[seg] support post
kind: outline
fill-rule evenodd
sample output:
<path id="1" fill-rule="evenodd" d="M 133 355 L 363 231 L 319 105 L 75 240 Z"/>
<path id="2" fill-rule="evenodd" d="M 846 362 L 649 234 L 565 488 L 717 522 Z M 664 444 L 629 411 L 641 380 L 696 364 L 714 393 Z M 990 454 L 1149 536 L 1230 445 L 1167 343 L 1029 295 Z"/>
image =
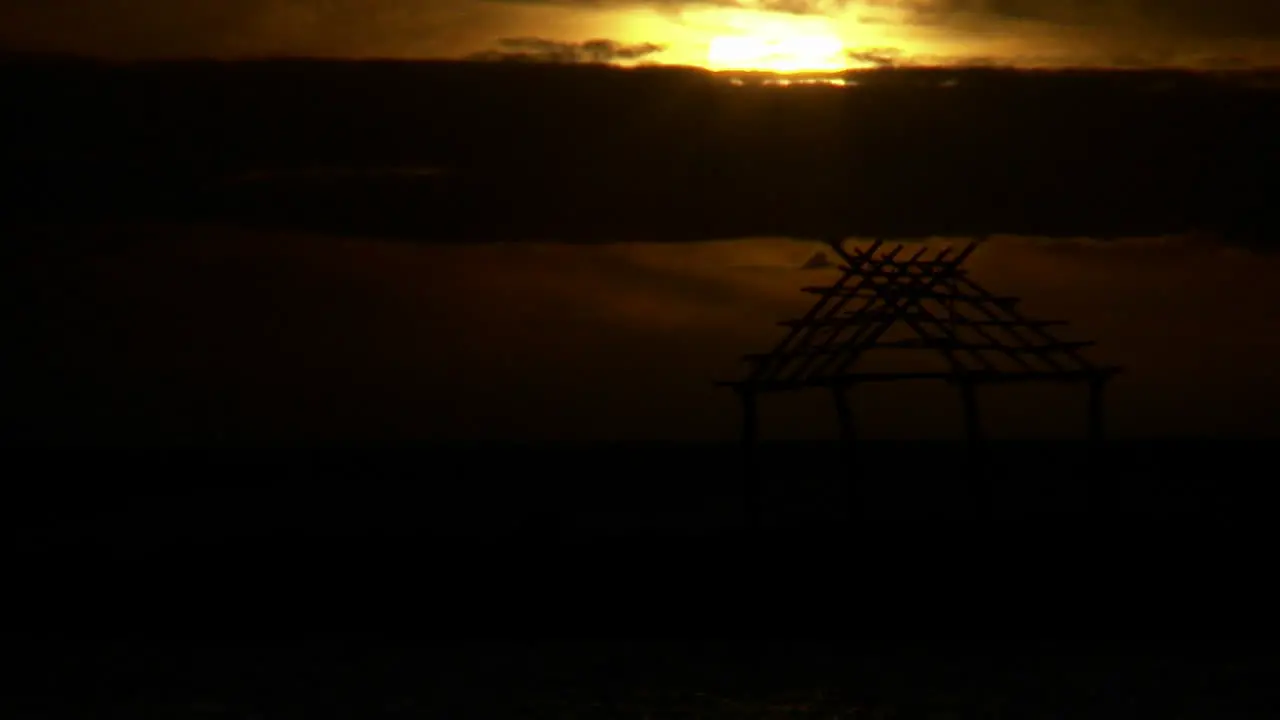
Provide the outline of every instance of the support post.
<path id="1" fill-rule="evenodd" d="M 845 482 L 846 500 L 850 517 L 855 519 L 862 509 L 863 499 L 859 490 L 860 474 L 857 467 L 856 442 L 856 431 L 850 398 L 854 384 L 839 384 L 831 388 L 839 425 L 840 458 Z"/>
<path id="2" fill-rule="evenodd" d="M 976 384 L 968 380 L 962 380 L 959 384 L 963 407 L 966 437 L 970 451 L 976 451 L 980 448 L 983 439 L 977 401 Z"/>
<path id="3" fill-rule="evenodd" d="M 978 512 L 985 512 L 991 499 L 988 478 L 989 469 L 985 458 L 985 444 L 981 426 L 977 398 L 976 383 L 967 379 L 961 379 L 959 385 L 963 407 L 969 465 L 971 476 L 972 499 Z"/>
<path id="4" fill-rule="evenodd" d="M 958 285 L 954 272 L 948 278 L 947 282 L 948 294 L 946 305 L 946 316 L 947 330 L 949 337 L 953 338 L 957 337 L 957 333 L 955 321 L 955 297 L 958 291 Z"/>
<path id="5" fill-rule="evenodd" d="M 1097 472 L 1105 462 L 1104 453 L 1104 397 L 1108 376 L 1100 375 L 1090 378 L 1089 383 L 1087 443 L 1084 461 L 1089 472 Z"/>
<path id="6" fill-rule="evenodd" d="M 758 470 L 756 460 L 756 446 L 758 430 L 757 399 L 755 391 L 749 388 L 743 388 L 738 391 L 743 410 L 742 441 L 743 486 L 748 525 L 753 529 L 760 529 L 763 524 Z"/>
<path id="7" fill-rule="evenodd" d="M 1104 409 L 1105 391 L 1108 378 L 1104 376 L 1094 376 L 1089 382 L 1088 419 L 1088 438 L 1091 444 L 1096 446 L 1104 440 Z"/>

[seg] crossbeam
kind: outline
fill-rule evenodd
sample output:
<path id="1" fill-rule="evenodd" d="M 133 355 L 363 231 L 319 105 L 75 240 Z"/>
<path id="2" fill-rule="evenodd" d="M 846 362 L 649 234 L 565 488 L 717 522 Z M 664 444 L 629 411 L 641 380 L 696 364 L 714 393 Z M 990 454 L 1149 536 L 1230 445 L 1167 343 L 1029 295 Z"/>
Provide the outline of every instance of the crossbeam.
<path id="1" fill-rule="evenodd" d="M 1003 343 L 974 343 L 959 341 L 949 338 L 911 338 L 900 340 L 879 342 L 872 348 L 897 349 L 934 349 L 975 350 L 1030 353 L 1035 354 L 1078 350 L 1096 345 L 1096 341 L 1064 341 L 1034 345 L 1014 345 Z"/>
<path id="2" fill-rule="evenodd" d="M 848 302 L 848 298 L 837 298 L 833 292 L 824 293 L 800 321 L 809 321 L 832 316 L 840 312 Z M 869 261 L 884 244 L 883 240 L 878 239 L 867 248 L 850 253 L 837 243 L 831 245 L 850 265 L 862 265 Z M 805 339 L 813 333 L 813 329 L 802 322 L 792 327 L 785 337 L 776 346 L 774 351 L 782 351 Z M 893 261 L 905 246 L 899 243 L 895 248 L 880 257 L 877 262 L 881 265 Z M 855 277 L 852 273 L 845 273 L 831 289 L 833 291 Z M 753 376 L 765 371 L 767 367 L 763 363 L 753 370 Z M 921 253 L 917 253 L 913 258 L 918 258 Z"/>
<path id="3" fill-rule="evenodd" d="M 862 320 L 879 320 L 894 317 L 910 318 L 916 322 L 957 326 L 992 327 L 1018 327 L 1039 328 L 1069 325 L 1069 322 L 1060 320 L 1028 320 L 1024 321 L 1006 320 L 980 320 L 956 318 L 948 319 L 934 317 L 923 312 L 909 310 L 901 313 L 870 311 L 849 314 L 835 318 L 823 318 L 810 320 L 794 319 L 779 321 L 778 325 L 786 327 L 803 326 L 811 326 L 816 327 L 846 325 L 856 323 Z"/>
<path id="4" fill-rule="evenodd" d="M 774 347 L 773 353 L 780 361 L 764 361 L 757 363 L 752 371 L 752 378 L 758 378 L 771 371 L 776 376 L 786 368 L 788 362 L 781 354 L 805 341 L 812 341 L 815 335 L 815 328 L 799 325 L 792 328 L 785 338 Z M 811 319 L 833 317 L 840 313 L 852 298 L 848 296 L 839 297 L 836 292 L 847 282 L 855 278 L 853 274 L 846 274 L 814 304 L 805 317 Z M 866 262 L 876 269 L 894 262 L 904 247 L 901 243 L 888 253 L 871 260 L 875 250 L 882 242 L 878 240 L 865 252 L 850 254 L 837 244 L 832 247 L 852 265 Z M 918 260 L 927 248 L 920 248 L 908 261 Z M 869 278 L 863 276 L 854 288 L 869 283 Z M 822 345 L 830 345 L 835 338 L 827 337 Z M 943 257 L 950 252 L 945 248 L 938 256 Z M 794 372 L 804 372 L 802 368 L 789 368 Z"/>
<path id="5" fill-rule="evenodd" d="M 874 279 L 883 279 L 884 266 L 880 267 L 881 275 L 877 277 L 865 276 L 861 287 L 870 288 L 871 294 L 860 311 L 874 310 L 886 314 L 883 321 L 860 324 L 855 336 L 844 343 L 836 343 L 834 336 L 828 339 L 828 345 L 842 345 L 848 350 L 838 356 L 827 355 L 815 365 L 812 361 L 803 364 L 800 371 L 792 374 L 789 379 L 838 374 L 846 371 L 857 362 L 864 348 L 870 348 L 886 333 L 896 320 L 901 319 L 911 326 L 911 320 L 906 314 L 913 311 L 929 314 L 921 305 L 921 298 L 910 296 L 908 290 L 936 291 L 939 286 L 954 284 L 954 280 L 947 277 L 956 273 L 958 267 L 976 247 L 976 243 L 970 243 L 958 256 L 949 258 L 951 247 L 944 248 L 934 256 L 933 261 L 952 263 L 943 271 L 932 273 L 903 271 L 892 274 L 893 283 L 874 283 Z M 959 363 L 947 349 L 942 352 L 952 366 L 959 367 Z M 911 260 L 918 260 L 922 253 L 917 253 Z M 875 308 L 877 302 L 885 304 Z M 918 332 L 924 332 L 916 326 Z"/>
<path id="6" fill-rule="evenodd" d="M 801 348 L 781 353 L 750 353 L 743 355 L 744 361 L 757 362 L 766 360 L 831 355 L 856 351 L 863 352 L 876 349 L 943 349 L 955 351 L 986 351 L 1006 353 L 1023 353 L 1037 355 L 1051 353 L 1059 353 L 1082 349 L 1096 345 L 1096 341 L 1074 341 L 1035 345 L 1013 345 L 1001 343 L 976 343 L 957 341 L 950 338 L 941 337 L 937 338 L 913 338 L 891 341 L 880 341 L 872 344 L 862 345 L 839 344 L 832 346 Z"/>
<path id="7" fill-rule="evenodd" d="M 873 285 L 869 288 L 835 288 L 819 286 L 808 286 L 800 288 L 802 292 L 814 294 L 833 295 L 840 297 L 879 298 L 894 297 L 914 300 L 927 299 L 949 302 L 962 302 L 976 304 L 986 302 L 994 304 L 1003 308 L 1013 307 L 1019 302 L 1019 298 L 1006 296 L 986 296 L 963 293 L 955 293 L 929 289 L 908 288 L 904 282 L 900 289 L 891 285 Z M 914 276 L 923 279 L 932 279 L 925 276 Z"/>
<path id="8" fill-rule="evenodd" d="M 919 380 L 945 381 L 949 383 L 1000 384 L 1024 382 L 1088 382 L 1107 378 L 1121 372 L 1119 367 L 1101 366 L 1084 370 L 1062 371 L 991 371 L 983 370 L 923 372 L 868 372 L 852 373 L 793 381 L 771 380 L 719 381 L 719 386 L 752 391 L 784 391 L 811 388 L 842 387 L 865 383 Z"/>
<path id="9" fill-rule="evenodd" d="M 952 260 L 921 260 L 900 261 L 893 264 L 895 268 L 913 268 L 927 270 L 937 270 L 950 269 L 960 273 L 966 272 L 957 269 L 962 261 Z M 853 266 L 841 264 L 836 266 L 839 271 L 859 273 L 865 272 L 865 268 L 858 266 Z"/>

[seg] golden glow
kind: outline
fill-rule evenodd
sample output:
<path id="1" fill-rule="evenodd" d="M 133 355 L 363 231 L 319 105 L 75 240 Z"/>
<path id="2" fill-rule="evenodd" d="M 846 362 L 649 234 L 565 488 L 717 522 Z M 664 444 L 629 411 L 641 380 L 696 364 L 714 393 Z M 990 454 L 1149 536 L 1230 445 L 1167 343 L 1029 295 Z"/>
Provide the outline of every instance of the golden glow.
<path id="1" fill-rule="evenodd" d="M 736 87 L 757 86 L 773 86 L 777 87 L 808 86 L 857 87 L 857 82 L 835 77 L 792 77 L 784 76 L 780 77 L 775 75 L 763 78 L 754 78 L 750 80 L 740 77 L 732 76 L 728 78 L 728 83 Z"/>
<path id="2" fill-rule="evenodd" d="M 810 86 L 820 85 L 825 86 L 846 87 L 852 84 L 842 78 L 830 78 L 818 77 L 816 78 L 802 78 L 798 79 L 782 78 L 768 78 L 763 80 L 762 84 L 768 86 L 781 86 L 786 87 L 795 85 Z M 740 80 L 734 84 L 741 86 L 745 84 Z"/>
<path id="3" fill-rule="evenodd" d="M 727 32 L 715 35 L 709 40 L 706 63 L 710 70 L 764 71 L 782 73 L 830 71 L 843 70 L 849 66 L 844 43 L 835 32 L 829 19 L 820 17 L 801 17 L 770 13 L 738 11 L 726 18 Z"/>
<path id="4" fill-rule="evenodd" d="M 600 11 L 602 18 L 607 16 L 609 25 L 596 29 L 576 31 L 578 37 L 611 37 L 627 43 L 661 42 L 666 48 L 644 62 L 697 67 L 718 71 L 797 74 L 833 73 L 868 65 L 848 57 L 846 51 L 873 48 L 894 48 L 907 57 L 946 55 L 982 55 L 979 46 L 961 46 L 962 41 L 929 34 L 931 29 L 913 26 L 862 22 L 857 6 L 827 15 L 793 15 L 782 13 L 701 5 L 682 10 L 677 16 L 645 7 Z"/>

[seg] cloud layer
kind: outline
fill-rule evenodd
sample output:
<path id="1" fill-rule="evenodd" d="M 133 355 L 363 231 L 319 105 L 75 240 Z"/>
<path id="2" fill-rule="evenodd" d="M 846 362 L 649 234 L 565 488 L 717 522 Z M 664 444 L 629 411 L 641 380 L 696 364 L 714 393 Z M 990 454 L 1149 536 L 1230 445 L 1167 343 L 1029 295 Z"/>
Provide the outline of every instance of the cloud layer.
<path id="1" fill-rule="evenodd" d="M 819 249 L 817 245 L 762 238 L 721 243 L 600 245 L 518 244 L 419 245 L 234 231 L 130 228 L 130 251 L 81 259 L 98 270 L 70 268 L 61 260 L 37 272 L 79 285 L 76 293 L 15 295 L 39 322 L 44 342 L 15 344 L 17 366 L 44 368 L 23 390 L 42 403 L 32 411 L 51 415 L 57 388 L 77 387 L 151 441 L 188 431 L 234 431 L 275 440 L 294 431 L 315 438 L 497 438 L 733 440 L 738 429 L 738 406 L 711 381 L 736 375 L 740 353 L 766 350 L 780 339 L 775 320 L 802 315 L 812 301 L 799 287 L 821 283 L 823 271 L 794 270 Z M 1113 435 L 1280 434 L 1280 384 L 1274 374 L 1280 343 L 1271 330 L 1280 319 L 1280 302 L 1268 290 L 1280 275 L 1280 258 L 1176 240 L 1103 243 L 1001 238 L 983 246 L 966 265 L 992 292 L 1022 297 L 1028 316 L 1072 321 L 1063 338 L 1098 340 L 1089 357 L 1127 368 L 1112 390 L 1108 421 Z M 962 421 L 954 392 L 939 384 L 887 384 L 858 391 L 868 437 L 959 437 Z M 1080 437 L 1085 413 L 1080 389 L 1048 387 L 985 391 L 982 418 L 990 435 Z M 770 397 L 762 430 L 769 438 L 830 438 L 833 422 L 828 399 L 820 393 Z"/>
<path id="2" fill-rule="evenodd" d="M 1062 59 L 1139 57 L 1157 63 L 1207 57 L 1230 58 L 1233 64 L 1271 64 L 1280 58 L 1280 4 L 1266 0 L 705 0 L 696 3 L 677 0 L 224 0 L 214 3 L 195 0 L 0 0 L 0 47 L 75 52 L 128 57 L 284 55 L 427 57 L 460 57 L 492 48 L 499 38 L 540 37 L 578 44 L 593 38 L 614 38 L 625 44 L 671 44 L 662 27 L 674 29 L 685 11 L 730 7 L 809 15 L 840 16 L 863 28 L 880 27 L 908 36 L 915 34 L 941 46 L 978 48 L 972 54 L 1012 58 L 1033 54 L 1058 56 Z M 636 12 L 669 20 L 637 38 Z M 893 46 L 900 43 L 881 40 L 875 46 Z"/>

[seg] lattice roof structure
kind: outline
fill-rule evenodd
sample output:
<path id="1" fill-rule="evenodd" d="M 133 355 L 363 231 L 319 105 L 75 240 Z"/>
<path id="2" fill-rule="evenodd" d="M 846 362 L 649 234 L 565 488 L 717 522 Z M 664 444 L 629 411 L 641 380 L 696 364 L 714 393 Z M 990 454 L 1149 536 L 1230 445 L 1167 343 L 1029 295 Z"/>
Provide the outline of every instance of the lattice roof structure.
<path id="1" fill-rule="evenodd" d="M 875 381 L 934 379 L 963 383 L 1031 381 L 1101 381 L 1115 374 L 1119 367 L 1095 365 L 1079 352 L 1094 342 L 1061 340 L 1048 329 L 1066 321 L 1029 319 L 1017 309 L 1018 298 L 994 295 L 974 281 L 962 265 L 980 243 L 972 241 L 958 252 L 948 246 L 927 257 L 927 245 L 906 256 L 904 244 L 883 252 L 883 241 L 877 241 L 866 248 L 849 252 L 837 242 L 831 245 L 843 260 L 838 279 L 830 285 L 802 288 L 819 297 L 804 316 L 779 323 L 789 331 L 770 352 L 744 355 L 749 368 L 743 379 L 719 383 L 746 392 L 784 391 Z M 859 363 L 878 350 L 932 350 L 945 361 L 945 368 L 937 371 L 899 370 L 858 370 Z"/>

